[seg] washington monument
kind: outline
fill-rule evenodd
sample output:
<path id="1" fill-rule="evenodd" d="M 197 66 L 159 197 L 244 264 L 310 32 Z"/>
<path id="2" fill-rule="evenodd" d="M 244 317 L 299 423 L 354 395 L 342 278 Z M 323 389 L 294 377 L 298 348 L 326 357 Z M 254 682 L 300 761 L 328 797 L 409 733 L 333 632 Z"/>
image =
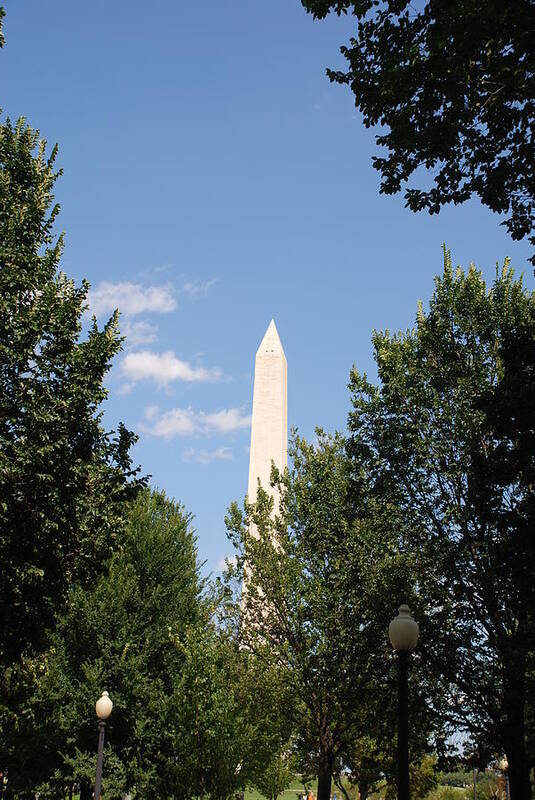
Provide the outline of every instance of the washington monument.
<path id="1" fill-rule="evenodd" d="M 248 498 L 251 503 L 256 499 L 258 480 L 268 493 L 273 494 L 270 484 L 271 461 L 282 471 L 287 465 L 287 362 L 273 318 L 256 353 L 253 400 L 248 490 Z"/>

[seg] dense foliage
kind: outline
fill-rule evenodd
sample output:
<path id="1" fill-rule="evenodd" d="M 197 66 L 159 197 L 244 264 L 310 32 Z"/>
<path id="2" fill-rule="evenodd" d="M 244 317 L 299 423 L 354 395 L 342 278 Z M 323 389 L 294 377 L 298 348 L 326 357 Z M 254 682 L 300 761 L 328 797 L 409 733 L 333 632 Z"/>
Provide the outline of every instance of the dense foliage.
<path id="1" fill-rule="evenodd" d="M 184 799 L 204 796 L 224 800 L 264 774 L 288 735 L 279 703 L 282 694 L 272 674 L 259 671 L 233 639 L 214 626 L 213 613 L 217 605 L 199 576 L 199 565 L 190 514 L 160 493 L 144 490 L 130 508 L 122 544 L 112 557 L 108 573 L 101 577 L 92 590 L 76 587 L 69 610 L 59 619 L 50 647 L 41 660 L 26 663 L 24 676 L 31 686 L 24 714 L 2 743 L 1 762 L 10 775 L 10 790 L 19 798 L 38 790 L 43 798 L 79 794 L 82 800 L 89 800 L 94 785 L 97 731 L 94 704 L 103 687 L 108 687 L 115 707 L 107 727 L 103 789 L 110 800 L 120 800 L 128 792 L 141 796 Z"/>
<path id="2" fill-rule="evenodd" d="M 392 746 L 395 723 L 395 671 L 386 629 L 400 599 L 407 595 L 403 560 L 398 557 L 395 537 L 379 516 L 368 515 L 366 507 L 356 508 L 350 493 L 350 463 L 345 456 L 344 441 L 341 436 L 329 437 L 319 432 L 316 447 L 295 436 L 291 447 L 291 469 L 283 474 L 274 469 L 271 479 L 281 501 L 275 515 L 273 498 L 260 487 L 256 503 L 245 505 L 245 514 L 233 505 L 227 523 L 240 557 L 230 575 L 240 583 L 245 579 L 240 607 L 242 645 L 261 663 L 274 664 L 288 684 L 293 702 L 286 712 L 292 720 L 300 773 L 318 777 L 318 799 L 329 800 L 333 776 L 337 781 L 350 764 L 364 794 L 370 782 L 369 773 L 362 767 L 372 745 L 381 755 L 380 772 L 392 775 Z M 426 747 L 429 722 L 415 682 L 412 688 L 412 746 L 415 757 Z M 368 747 L 357 747 L 360 740 L 366 740 Z"/>
<path id="3" fill-rule="evenodd" d="M 462 202 L 475 195 L 494 212 L 508 215 L 504 223 L 514 240 L 527 237 L 535 245 L 535 147 L 532 127 L 535 114 L 535 3 L 531 0 L 453 0 L 446 2 L 431 0 L 416 4 L 403 0 L 301 0 L 304 7 L 315 16 L 323 19 L 329 12 L 350 13 L 356 17 L 355 34 L 348 45 L 340 48 L 348 63 L 347 71 L 328 70 L 330 80 L 349 85 L 367 126 L 382 126 L 376 142 L 387 151 L 373 160 L 381 175 L 381 191 L 389 194 L 398 192 L 406 185 L 405 200 L 410 210 L 437 213 L 444 204 Z M 420 172 L 424 166 L 433 179 L 431 186 Z"/>
<path id="4" fill-rule="evenodd" d="M 260 774 L 255 777 L 254 783 L 256 788 L 266 800 L 277 800 L 280 794 L 289 788 L 291 784 L 295 779 L 297 762 L 291 749 L 287 749 L 274 755 L 265 768 Z"/>
<path id="5" fill-rule="evenodd" d="M 62 235 L 55 240 L 52 228 L 59 209 L 53 203 L 55 149 L 46 157 L 46 143 L 21 120 L 13 127 L 9 121 L 0 126 L 0 560 L 0 663 L 7 668 L 26 651 L 40 650 L 56 614 L 65 604 L 74 584 L 88 585 L 108 558 L 121 525 L 124 503 L 137 489 L 128 453 L 134 436 L 121 426 L 117 434 L 105 432 L 101 424 L 101 405 L 107 394 L 102 382 L 121 343 L 115 316 L 100 331 L 94 321 L 84 338 L 81 324 L 88 284 L 78 287 L 57 269 L 63 245 Z"/>
<path id="6" fill-rule="evenodd" d="M 68 611 L 59 621 L 49 649 L 40 666 L 40 674 L 22 724 L 8 736 L 10 752 L 3 757 L 11 775 L 11 789 L 40 788 L 46 796 L 55 786 L 59 792 L 76 782 L 82 798 L 90 797 L 95 770 L 96 734 L 94 703 L 105 686 L 109 690 L 115 706 L 108 736 L 106 776 L 112 776 L 120 796 L 134 784 L 141 790 L 149 782 L 157 787 L 164 781 L 169 759 L 172 755 L 175 730 L 169 719 L 175 684 L 184 660 L 171 638 L 182 634 L 191 626 L 205 624 L 207 613 L 202 600 L 194 537 L 185 511 L 157 493 L 145 490 L 131 508 L 120 549 L 114 553 L 107 573 L 101 577 L 91 591 L 77 586 Z M 112 786 L 104 786 L 113 797 Z"/>
<path id="7" fill-rule="evenodd" d="M 415 328 L 404 334 L 375 333 L 374 346 L 380 382 L 376 387 L 354 369 L 351 379 L 353 409 L 349 421 L 356 487 L 365 482 L 380 504 L 394 508 L 403 551 L 407 553 L 414 569 L 414 588 L 420 605 L 422 665 L 429 669 L 428 686 L 436 685 L 434 710 L 471 733 L 475 751 L 507 752 L 512 798 L 530 798 L 529 768 L 534 764 L 533 738 L 535 606 L 535 542 L 533 538 L 535 503 L 535 295 L 525 290 L 506 264 L 488 291 L 480 273 L 472 266 L 467 273 L 453 269 L 447 252 L 443 276 L 438 280 L 427 312 L 420 306 Z"/>

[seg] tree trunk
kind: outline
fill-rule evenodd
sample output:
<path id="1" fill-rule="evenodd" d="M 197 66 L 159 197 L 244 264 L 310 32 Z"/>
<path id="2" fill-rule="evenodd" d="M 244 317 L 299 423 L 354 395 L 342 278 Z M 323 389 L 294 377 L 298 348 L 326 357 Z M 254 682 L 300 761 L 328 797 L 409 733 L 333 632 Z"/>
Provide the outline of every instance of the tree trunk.
<path id="1" fill-rule="evenodd" d="M 508 766 L 508 774 L 510 793 L 510 800 L 531 800 L 531 787 L 529 773 L 530 767 L 526 750 L 525 711 L 525 664 L 524 659 L 520 659 L 524 664 L 515 663 L 515 669 L 509 669 L 504 692 L 504 708 L 506 719 L 504 726 L 504 740 Z"/>
<path id="2" fill-rule="evenodd" d="M 317 800 L 330 800 L 334 760 L 332 749 L 327 742 L 331 739 L 328 734 L 323 734 L 320 740 L 320 752 L 318 776 L 318 783 Z"/>
<path id="3" fill-rule="evenodd" d="M 524 729 L 524 721 L 522 717 L 521 729 L 516 734 L 512 729 L 506 746 L 506 753 L 508 764 L 508 768 L 507 772 L 509 781 L 510 793 L 510 800 L 531 800 L 531 786 L 529 774 L 529 765 L 526 751 Z"/>
<path id="4" fill-rule="evenodd" d="M 332 777 L 332 769 L 327 768 L 323 769 L 321 767 L 318 776 L 318 781 L 317 800 L 330 800 Z"/>

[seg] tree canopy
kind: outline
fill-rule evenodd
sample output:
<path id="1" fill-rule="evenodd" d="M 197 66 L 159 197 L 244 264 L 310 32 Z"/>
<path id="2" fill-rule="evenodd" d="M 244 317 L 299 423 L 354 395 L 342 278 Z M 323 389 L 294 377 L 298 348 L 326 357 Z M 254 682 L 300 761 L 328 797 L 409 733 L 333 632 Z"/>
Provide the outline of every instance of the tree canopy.
<path id="1" fill-rule="evenodd" d="M 415 328 L 401 334 L 375 333 L 373 341 L 380 382 L 376 387 L 354 369 L 351 379 L 353 409 L 349 421 L 351 453 L 357 486 L 364 480 L 380 504 L 397 509 L 396 525 L 413 570 L 413 585 L 420 607 L 422 671 L 429 667 L 428 686 L 435 685 L 435 711 L 471 733 L 475 749 L 486 750 L 491 740 L 494 753 L 507 752 L 513 798 L 530 798 L 529 768 L 534 763 L 533 736 L 535 605 L 535 548 L 533 536 L 535 504 L 535 294 L 527 291 L 506 263 L 488 290 L 480 273 L 473 266 L 466 272 L 454 268 L 446 251 L 443 277 L 438 278 L 428 311 L 419 306 Z"/>
<path id="2" fill-rule="evenodd" d="M 75 587 L 69 609 L 59 618 L 47 651 L 38 658 L 24 660 L 18 678 L 24 685 L 24 711 L 5 727 L 0 746 L 0 765 L 10 773 L 10 791 L 18 798 L 39 791 L 42 797 L 61 797 L 74 792 L 83 800 L 90 800 L 95 774 L 97 730 L 94 703 L 105 686 L 115 705 L 107 726 L 103 788 L 109 800 L 121 800 L 126 793 L 184 800 L 201 796 L 224 800 L 262 777 L 290 736 L 283 711 L 288 704 L 274 672 L 261 669 L 230 635 L 216 626 L 214 614 L 219 600 L 200 576 L 195 536 L 191 526 L 191 515 L 162 493 L 144 489 L 129 508 L 121 547 L 115 550 L 108 568 L 92 588 Z"/>
<path id="3" fill-rule="evenodd" d="M 351 762 L 357 775 L 361 763 L 356 742 L 369 734 L 382 754 L 382 772 L 388 774 L 392 761 L 391 745 L 395 727 L 395 679 L 391 649 L 386 633 L 389 622 L 407 589 L 403 560 L 398 555 L 395 531 L 383 524 L 384 518 L 369 514 L 363 496 L 356 502 L 351 493 L 351 465 L 345 455 L 345 438 L 319 433 L 316 446 L 296 435 L 290 448 L 291 468 L 282 474 L 273 468 L 272 481 L 281 500 L 274 515 L 274 500 L 260 486 L 255 504 L 245 503 L 245 514 L 234 504 L 226 522 L 239 555 L 236 567 L 228 574 L 246 583 L 238 607 L 241 613 L 240 639 L 260 663 L 274 664 L 289 687 L 293 701 L 286 711 L 291 720 L 301 774 L 318 778 L 318 800 L 329 800 L 333 777 L 336 781 Z M 412 687 L 412 748 L 415 755 L 426 747 L 429 723 L 416 682 Z"/>
<path id="4" fill-rule="evenodd" d="M 118 798 L 134 785 L 141 792 L 148 785 L 164 795 L 176 755 L 173 716 L 174 695 L 184 663 L 184 654 L 174 645 L 174 638 L 207 624 L 209 610 L 203 596 L 195 540 L 188 512 L 159 493 L 144 490 L 129 509 L 121 546 L 115 550 L 107 573 L 101 576 L 92 589 L 76 587 L 68 610 L 60 617 L 44 658 L 25 664 L 27 674 L 37 673 L 23 718 L 3 736 L 1 763 L 10 768 L 12 790 L 19 791 L 41 788 L 45 795 L 55 790 L 62 794 L 68 786 L 78 784 L 82 799 L 91 796 L 95 767 L 96 718 L 93 707 L 103 688 L 108 689 L 115 705 L 109 725 L 106 750 L 108 794 L 116 784 Z"/>
<path id="5" fill-rule="evenodd" d="M 85 336 L 82 331 L 87 282 L 78 287 L 58 270 L 64 236 L 54 236 L 54 224 L 59 210 L 52 193 L 57 174 L 54 165 L 57 148 L 46 154 L 46 143 L 22 119 L 14 126 L 8 121 L 0 126 L 0 375 L 0 662 L 7 667 L 26 650 L 41 649 L 57 612 L 64 607 L 74 584 L 89 585 L 109 557 L 123 520 L 124 501 L 133 496 L 139 484 L 128 453 L 135 437 L 121 425 L 116 433 L 103 430 L 101 404 L 108 395 L 102 381 L 121 346 L 116 314 L 101 330 L 94 319 Z"/>
<path id="6" fill-rule="evenodd" d="M 507 215 L 504 224 L 514 240 L 526 237 L 535 245 L 535 145 L 532 129 L 535 112 L 535 8 L 534 0 L 455 0 L 447 3 L 433 0 L 415 4 L 407 0 L 301 0 L 304 7 L 318 19 L 332 12 L 353 14 L 356 19 L 355 36 L 340 50 L 348 61 L 347 71 L 328 69 L 330 80 L 350 86 L 366 126 L 382 126 L 376 143 L 387 152 L 372 159 L 381 176 L 381 192 L 393 194 L 405 187 L 405 201 L 410 210 L 437 213 L 444 204 L 463 202 L 474 194 L 492 211 Z M 432 186 L 419 170 L 423 166 L 432 177 Z"/>

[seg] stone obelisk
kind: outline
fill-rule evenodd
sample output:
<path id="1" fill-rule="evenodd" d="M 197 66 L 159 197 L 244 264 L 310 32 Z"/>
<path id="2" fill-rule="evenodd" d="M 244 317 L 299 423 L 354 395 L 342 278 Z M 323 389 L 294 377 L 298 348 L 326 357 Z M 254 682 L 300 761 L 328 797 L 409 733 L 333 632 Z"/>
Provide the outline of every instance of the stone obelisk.
<path id="1" fill-rule="evenodd" d="M 251 503 L 256 499 L 258 480 L 267 492 L 273 494 L 270 484 L 271 461 L 282 471 L 287 465 L 287 361 L 273 318 L 268 327 L 256 354 L 255 366 L 248 489 L 248 498 Z"/>

